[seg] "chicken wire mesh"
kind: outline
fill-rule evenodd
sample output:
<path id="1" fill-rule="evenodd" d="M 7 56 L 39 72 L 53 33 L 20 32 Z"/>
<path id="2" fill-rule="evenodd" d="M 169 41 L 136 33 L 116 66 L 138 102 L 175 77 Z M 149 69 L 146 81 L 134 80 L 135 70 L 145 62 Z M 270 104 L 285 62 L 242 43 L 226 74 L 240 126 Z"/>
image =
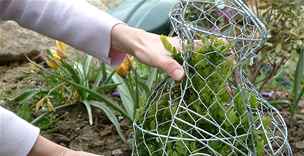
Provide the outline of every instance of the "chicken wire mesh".
<path id="1" fill-rule="evenodd" d="M 180 82 L 167 79 L 159 83 L 154 90 L 145 107 L 143 118 L 134 122 L 135 139 L 133 155 L 140 156 L 150 155 L 154 156 L 223 155 L 227 156 L 254 155 L 260 156 L 264 155 L 291 156 L 292 152 L 287 139 L 287 129 L 284 121 L 278 110 L 264 100 L 247 78 L 246 73 L 247 66 L 255 56 L 256 50 L 262 46 L 267 35 L 265 27 L 253 14 L 241 0 L 180 0 L 170 13 L 170 18 L 174 32 L 179 38 L 182 45 L 182 53 L 178 53 L 175 58 L 182 64 L 186 72 L 186 78 Z M 174 54 L 175 49 L 171 47 Z"/>

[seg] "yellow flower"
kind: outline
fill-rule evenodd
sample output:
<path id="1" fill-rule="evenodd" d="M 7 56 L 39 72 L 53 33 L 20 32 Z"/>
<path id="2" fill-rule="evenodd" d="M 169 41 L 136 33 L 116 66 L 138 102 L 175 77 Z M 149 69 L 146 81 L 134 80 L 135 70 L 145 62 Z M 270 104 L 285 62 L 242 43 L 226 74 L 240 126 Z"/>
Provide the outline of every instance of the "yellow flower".
<path id="1" fill-rule="evenodd" d="M 45 101 L 45 97 L 41 99 L 35 104 L 35 111 L 36 113 L 40 111 L 39 110 L 43 107 Z"/>
<path id="2" fill-rule="evenodd" d="M 50 99 L 48 98 L 47 97 L 47 101 L 46 105 L 47 103 L 47 108 L 49 112 L 55 112 L 55 109 Z"/>
<path id="3" fill-rule="evenodd" d="M 57 69 L 59 66 L 59 65 L 56 61 L 52 60 L 47 60 L 46 62 L 49 67 L 53 69 Z"/>
<path id="4" fill-rule="evenodd" d="M 62 58 L 59 53 L 61 53 L 57 51 L 59 50 L 54 49 L 50 49 L 51 55 L 52 55 L 51 58 L 55 60 L 61 60 Z"/>
<path id="5" fill-rule="evenodd" d="M 50 99 L 46 96 L 47 97 L 44 97 L 38 101 L 35 105 L 35 111 L 36 113 L 39 112 L 40 109 L 44 107 L 45 107 L 47 108 L 49 112 L 54 112 L 55 110 L 55 109 Z"/>
<path id="6" fill-rule="evenodd" d="M 62 42 L 56 41 L 56 45 L 55 48 L 52 48 L 48 50 L 49 53 L 47 62 L 45 62 L 49 65 L 48 66 L 54 69 L 57 69 L 59 66 L 59 61 L 65 58 L 66 56 L 65 57 L 66 49 L 66 45 Z"/>
<path id="7" fill-rule="evenodd" d="M 117 69 L 116 67 L 116 71 L 120 76 L 124 77 L 127 76 L 127 75 L 132 68 L 133 57 L 129 56 L 128 55 L 118 67 Z"/>
<path id="8" fill-rule="evenodd" d="M 56 49 L 57 53 L 56 54 L 62 58 L 65 58 L 66 48 L 67 47 L 65 43 L 58 41 L 56 41 Z"/>

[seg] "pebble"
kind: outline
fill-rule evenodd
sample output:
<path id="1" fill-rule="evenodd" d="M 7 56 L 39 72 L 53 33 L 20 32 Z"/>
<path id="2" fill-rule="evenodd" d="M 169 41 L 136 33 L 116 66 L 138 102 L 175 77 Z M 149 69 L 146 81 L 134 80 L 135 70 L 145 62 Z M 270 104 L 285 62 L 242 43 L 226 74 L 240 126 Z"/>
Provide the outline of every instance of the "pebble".
<path id="1" fill-rule="evenodd" d="M 117 149 L 113 151 L 112 150 L 112 155 L 117 156 L 124 154 L 123 153 L 121 149 Z"/>
<path id="2" fill-rule="evenodd" d="M 302 142 L 298 142 L 295 144 L 296 148 L 300 149 L 304 149 L 304 141 L 300 141 Z"/>

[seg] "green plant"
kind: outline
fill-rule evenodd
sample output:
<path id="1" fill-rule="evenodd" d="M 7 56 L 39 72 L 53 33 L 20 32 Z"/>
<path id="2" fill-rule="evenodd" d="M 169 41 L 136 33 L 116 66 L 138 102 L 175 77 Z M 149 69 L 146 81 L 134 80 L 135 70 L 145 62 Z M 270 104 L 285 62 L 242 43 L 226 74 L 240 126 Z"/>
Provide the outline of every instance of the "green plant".
<path id="1" fill-rule="evenodd" d="M 284 70 L 286 70 L 284 74 L 288 75 L 288 79 L 292 84 L 290 88 L 284 88 L 289 96 L 288 97 L 284 97 L 270 101 L 272 105 L 279 107 L 280 105 L 289 106 L 289 110 L 291 114 L 291 118 L 292 117 L 298 112 L 298 107 L 301 100 L 304 94 L 303 78 L 304 74 L 304 50 L 299 48 L 297 57 L 294 62 L 291 60 L 289 61 L 293 63 L 289 63 Z M 293 71 L 293 73 L 290 73 L 290 71 Z M 295 62 L 295 65 L 292 64 Z M 292 70 L 296 68 L 294 71 Z M 278 88 L 278 86 L 275 87 Z"/>
<path id="2" fill-rule="evenodd" d="M 13 99 L 22 103 L 31 99 L 36 99 L 35 105 L 36 107 L 36 112 L 40 112 L 41 115 L 31 122 L 35 123 L 50 113 L 63 108 L 80 103 L 84 105 L 87 111 L 90 124 L 93 124 L 93 116 L 92 109 L 95 108 L 101 109 L 113 124 L 121 138 L 125 140 L 121 130 L 117 115 L 122 115 L 131 120 L 133 119 L 133 114 L 131 110 L 132 106 L 128 106 L 125 102 L 123 106 L 115 100 L 110 95 L 120 84 L 112 82 L 112 78 L 115 73 L 115 71 L 109 69 L 106 65 L 102 64 L 99 65 L 95 62 L 94 62 L 92 57 L 87 55 L 84 60 L 77 61 L 66 59 L 59 60 L 55 63 L 59 64 L 56 69 L 48 69 L 32 62 L 39 71 L 45 86 L 37 89 L 27 91 Z"/>
<path id="3" fill-rule="evenodd" d="M 300 49 L 302 50 L 299 50 L 299 56 L 297 66 L 294 75 L 294 80 L 292 94 L 292 98 L 291 103 L 290 110 L 292 114 L 293 117 L 294 115 L 298 109 L 298 106 L 300 101 L 304 94 L 303 78 L 304 76 L 304 49 Z"/>
<path id="4" fill-rule="evenodd" d="M 269 31 L 268 40 L 266 44 L 259 50 L 259 54 L 255 60 L 253 64 L 251 64 L 249 72 L 249 79 L 258 86 L 259 90 L 263 90 L 273 79 L 290 58 L 292 54 L 294 56 L 299 48 L 303 47 L 304 31 L 304 25 L 302 24 L 304 21 L 304 9 L 301 0 L 288 0 L 290 1 L 282 0 L 246 0 L 249 1 L 256 1 L 254 2 L 249 2 L 252 6 L 259 16 L 265 23 Z"/>
<path id="5" fill-rule="evenodd" d="M 20 117 L 27 121 L 31 121 L 33 119 L 32 115 L 32 111 L 31 107 L 27 104 L 24 104 L 20 105 L 18 109 L 16 114 Z"/>
<path id="6" fill-rule="evenodd" d="M 151 93 L 152 88 L 156 81 L 158 81 L 160 74 L 157 69 L 152 68 L 142 64 L 135 61 L 134 63 L 133 61 L 133 68 L 129 74 L 124 78 L 117 74 L 113 75 L 112 80 L 112 81 L 117 84 L 121 84 L 117 87 L 117 93 L 118 91 L 123 106 L 129 113 L 133 122 L 135 119 L 139 119 L 142 118 L 142 113 L 144 110 L 144 104 L 150 95 Z"/>
<path id="7" fill-rule="evenodd" d="M 237 69 L 234 56 L 233 54 L 229 54 L 231 46 L 222 39 L 212 36 L 207 37 L 201 36 L 200 38 L 201 46 L 194 51 L 188 61 L 189 65 L 187 76 L 187 79 L 180 82 L 172 82 L 168 81 L 159 85 L 160 89 L 157 88 L 148 103 L 146 114 L 142 114 L 143 118 L 139 119 L 137 123 L 142 123 L 142 127 L 149 132 L 161 135 L 157 136 L 148 133 L 140 132 L 136 133 L 137 155 L 161 155 L 165 153 L 170 156 L 178 155 L 182 156 L 199 154 L 212 155 L 216 153 L 220 155 L 232 154 L 239 155 L 250 153 L 246 145 L 258 156 L 264 155 L 264 147 L 268 140 L 264 130 L 271 126 L 272 119 L 268 115 L 260 116 L 254 113 L 249 115 L 247 108 L 258 109 L 262 105 L 255 93 L 249 90 L 239 88 L 237 80 L 233 80 L 233 71 Z M 184 58 L 182 53 L 177 52 L 174 48 L 163 35 L 161 39 L 164 45 L 171 53 L 175 59 Z M 250 123 L 256 123 L 261 122 L 263 128 L 252 128 Z M 205 141 L 194 141 L 188 138 L 201 138 Z M 222 140 L 215 137 L 220 133 L 222 138 L 227 138 Z M 200 131 L 205 131 L 205 133 L 200 133 Z"/>

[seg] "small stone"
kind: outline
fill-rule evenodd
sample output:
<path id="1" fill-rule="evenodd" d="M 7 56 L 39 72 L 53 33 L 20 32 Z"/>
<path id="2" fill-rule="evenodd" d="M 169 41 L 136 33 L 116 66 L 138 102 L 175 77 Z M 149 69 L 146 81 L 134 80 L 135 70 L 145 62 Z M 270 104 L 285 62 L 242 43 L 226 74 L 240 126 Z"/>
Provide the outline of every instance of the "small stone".
<path id="1" fill-rule="evenodd" d="M 123 153 L 121 149 L 117 149 L 113 151 L 112 150 L 112 155 L 116 156 L 124 154 Z"/>
<path id="2" fill-rule="evenodd" d="M 302 142 L 298 142 L 295 144 L 296 148 L 300 149 L 304 149 L 304 141 L 300 141 Z"/>

